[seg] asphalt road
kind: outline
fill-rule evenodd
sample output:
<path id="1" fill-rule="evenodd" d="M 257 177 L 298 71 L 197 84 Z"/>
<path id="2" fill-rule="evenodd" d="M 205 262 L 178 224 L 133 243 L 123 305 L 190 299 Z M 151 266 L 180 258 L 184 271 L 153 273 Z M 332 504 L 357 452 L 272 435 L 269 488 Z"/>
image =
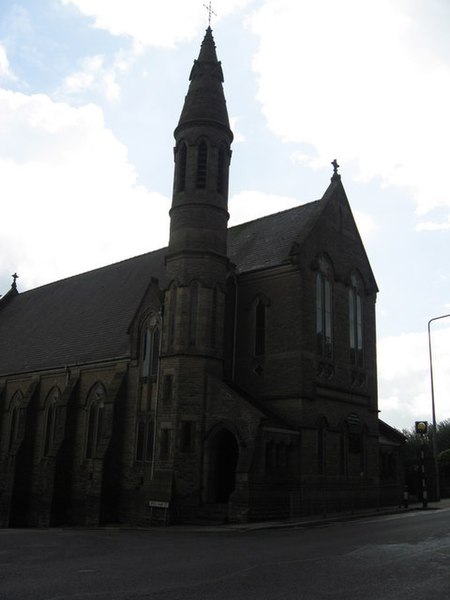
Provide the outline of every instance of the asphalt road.
<path id="1" fill-rule="evenodd" d="M 0 530 L 0 600 L 104 600 L 204 600 L 285 600 L 359 599 L 368 600 L 448 600 L 450 596 L 450 508 L 418 511 L 303 528 L 236 532 L 199 531 L 176 528 L 145 530 Z"/>

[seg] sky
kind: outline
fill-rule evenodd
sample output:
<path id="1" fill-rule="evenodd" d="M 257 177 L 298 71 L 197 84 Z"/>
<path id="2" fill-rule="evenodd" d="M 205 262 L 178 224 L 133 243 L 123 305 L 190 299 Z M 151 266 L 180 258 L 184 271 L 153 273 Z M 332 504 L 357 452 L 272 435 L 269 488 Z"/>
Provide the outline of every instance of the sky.
<path id="1" fill-rule="evenodd" d="M 335 158 L 380 290 L 377 301 L 378 377 L 380 417 L 394 427 L 411 429 L 415 420 L 431 420 L 431 384 L 427 324 L 430 319 L 450 313 L 450 194 L 447 183 L 450 159 L 450 3 L 446 0 L 243 0 L 214 0 L 211 24 L 225 79 L 224 88 L 234 136 L 229 205 L 231 225 L 321 198 L 329 183 Z M 1 0 L 0 13 L 0 295 L 7 292 L 17 272 L 19 292 L 164 246 L 168 239 L 173 170 L 173 134 L 188 86 L 188 77 L 208 23 L 207 0 Z M 437 422 L 450 418 L 450 317 L 431 322 L 431 342 Z"/>

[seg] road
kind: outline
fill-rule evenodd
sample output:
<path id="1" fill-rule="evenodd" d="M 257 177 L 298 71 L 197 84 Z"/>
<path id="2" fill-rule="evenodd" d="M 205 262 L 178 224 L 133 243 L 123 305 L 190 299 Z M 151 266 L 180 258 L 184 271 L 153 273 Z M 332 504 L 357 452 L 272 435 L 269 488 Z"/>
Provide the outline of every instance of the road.
<path id="1" fill-rule="evenodd" d="M 246 531 L 208 531 L 176 528 L 144 530 L 99 529 L 95 530 L 56 529 L 44 530 L 0 530 L 0 600 L 7 600 L 252 600 L 304 600 L 341 599 L 386 600 L 421 599 L 446 600 L 450 599 L 450 508 L 420 511 L 299 528 Z"/>

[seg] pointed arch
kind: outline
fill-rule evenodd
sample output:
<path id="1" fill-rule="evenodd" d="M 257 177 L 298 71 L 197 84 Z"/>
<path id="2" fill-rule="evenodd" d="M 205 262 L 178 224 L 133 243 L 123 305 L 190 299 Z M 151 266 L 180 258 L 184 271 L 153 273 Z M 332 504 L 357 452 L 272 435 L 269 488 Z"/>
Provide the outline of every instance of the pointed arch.
<path id="1" fill-rule="evenodd" d="M 253 314 L 252 319 L 253 317 L 253 352 L 255 357 L 262 357 L 266 354 L 267 330 L 267 307 L 271 306 L 269 300 L 263 293 L 257 293 L 248 308 Z"/>
<path id="2" fill-rule="evenodd" d="M 189 331 L 189 346 L 196 346 L 197 344 L 198 315 L 199 291 L 199 284 L 197 281 L 193 281 L 190 286 L 190 308 Z"/>
<path id="3" fill-rule="evenodd" d="M 183 140 L 178 146 L 176 153 L 176 191 L 181 192 L 185 190 L 186 184 L 186 177 L 187 155 L 187 148 L 186 144 Z"/>
<path id="4" fill-rule="evenodd" d="M 12 450 L 15 442 L 19 435 L 23 421 L 25 417 L 25 410 L 22 405 L 23 405 L 23 400 L 24 398 L 22 392 L 19 390 L 15 392 L 12 398 L 9 411 L 10 415 L 9 430 L 8 451 Z"/>
<path id="5" fill-rule="evenodd" d="M 47 396 L 45 403 L 46 410 L 45 415 L 44 448 L 44 456 L 48 456 L 56 439 L 57 431 L 57 421 L 59 405 L 61 400 L 61 393 L 57 385 L 50 390 Z"/>
<path id="6" fill-rule="evenodd" d="M 101 441 L 103 427 L 104 407 L 106 396 L 106 391 L 104 386 L 101 382 L 97 382 L 91 389 L 87 401 L 87 416 L 88 414 L 86 445 L 86 458 L 90 459 L 94 457 Z"/>
<path id="7" fill-rule="evenodd" d="M 332 282 L 334 278 L 332 264 L 327 256 L 321 255 L 318 259 L 317 263 L 316 284 L 316 347 L 317 353 L 325 358 L 331 359 L 333 354 L 333 301 Z"/>
<path id="8" fill-rule="evenodd" d="M 231 429 L 222 424 L 218 424 L 207 434 L 207 455 L 208 463 L 207 476 L 208 478 L 206 487 L 208 494 L 208 501 L 215 503 L 227 503 L 236 486 L 236 474 L 240 451 L 239 439 Z"/>
<path id="9" fill-rule="evenodd" d="M 198 145 L 197 152 L 197 170 L 196 185 L 197 189 L 205 189 L 206 187 L 207 174 L 208 152 L 208 148 L 207 144 L 205 140 L 201 140 Z"/>
<path id="10" fill-rule="evenodd" d="M 358 272 L 354 271 L 350 277 L 350 283 L 348 289 L 349 330 L 349 337 L 350 359 L 351 363 L 357 367 L 362 368 L 364 363 L 364 345 L 363 322 L 363 292 L 364 286 L 362 280 Z"/>
<path id="11" fill-rule="evenodd" d="M 168 343 L 170 348 L 172 348 L 175 342 L 176 324 L 177 298 L 177 292 L 178 288 L 175 282 L 172 282 L 170 286 L 168 291 L 169 295 L 169 305 L 168 328 Z"/>
<path id="12" fill-rule="evenodd" d="M 140 349 L 141 375 L 142 378 L 155 377 L 157 374 L 159 362 L 160 348 L 160 322 L 159 317 L 153 314 L 146 317 L 140 326 L 141 350 Z"/>
<path id="13" fill-rule="evenodd" d="M 218 153 L 217 166 L 217 192 L 222 195 L 225 195 L 226 191 L 226 179 L 227 181 L 226 172 L 227 167 L 226 164 L 226 148 L 224 144 L 222 144 L 219 149 Z"/>

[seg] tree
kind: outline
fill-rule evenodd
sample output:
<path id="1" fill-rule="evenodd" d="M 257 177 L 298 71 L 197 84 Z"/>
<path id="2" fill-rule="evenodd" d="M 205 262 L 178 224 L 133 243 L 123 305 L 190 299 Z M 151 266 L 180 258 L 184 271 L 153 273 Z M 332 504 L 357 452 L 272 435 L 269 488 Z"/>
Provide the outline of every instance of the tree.
<path id="1" fill-rule="evenodd" d="M 438 453 L 442 452 L 450 448 L 450 419 L 446 419 L 438 423 L 436 429 L 436 444 Z"/>

